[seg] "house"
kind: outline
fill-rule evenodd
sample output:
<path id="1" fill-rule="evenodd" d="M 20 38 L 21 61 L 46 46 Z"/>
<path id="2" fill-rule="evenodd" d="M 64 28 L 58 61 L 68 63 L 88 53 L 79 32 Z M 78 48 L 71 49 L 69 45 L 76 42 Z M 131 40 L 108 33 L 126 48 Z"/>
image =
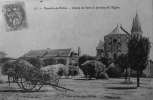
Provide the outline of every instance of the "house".
<path id="1" fill-rule="evenodd" d="M 148 64 L 147 68 L 142 72 L 146 74 L 146 77 L 153 77 L 153 43 L 151 46 L 149 58 Z"/>
<path id="2" fill-rule="evenodd" d="M 66 64 L 77 64 L 78 63 L 78 59 L 79 57 L 78 53 L 76 53 L 71 49 L 73 48 L 61 49 L 52 49 L 48 48 L 47 50 L 32 50 L 30 51 L 21 57 L 27 59 L 33 57 L 38 57 L 42 59 L 53 58 L 57 61 L 55 62 L 58 63 L 58 60 L 61 59 L 65 60 L 66 62 Z"/>

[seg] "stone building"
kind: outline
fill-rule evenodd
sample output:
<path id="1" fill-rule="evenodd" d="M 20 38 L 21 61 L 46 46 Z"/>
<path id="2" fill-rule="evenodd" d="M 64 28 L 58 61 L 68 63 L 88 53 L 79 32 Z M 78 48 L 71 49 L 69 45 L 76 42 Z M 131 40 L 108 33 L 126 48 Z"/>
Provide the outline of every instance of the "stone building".
<path id="1" fill-rule="evenodd" d="M 141 29 L 141 24 L 140 24 L 138 15 L 136 12 L 136 15 L 134 19 L 133 20 L 132 28 L 131 30 L 131 34 L 128 33 L 122 26 L 123 25 L 118 26 L 117 24 L 117 26 L 113 31 L 108 34 L 104 36 L 104 41 L 101 41 L 101 39 L 96 49 L 97 50 L 97 54 L 96 57 L 101 57 L 99 56 L 111 58 L 113 60 L 115 60 L 119 55 L 123 53 L 127 53 L 128 50 L 127 45 L 128 41 L 130 37 L 135 35 L 136 36 L 140 37 L 142 34 L 143 33 Z"/>
<path id="2" fill-rule="evenodd" d="M 110 58 L 114 61 L 119 55 L 123 53 L 127 53 L 128 49 L 127 47 L 128 39 L 129 41 L 130 37 L 135 36 L 139 37 L 142 36 L 143 32 L 142 31 L 141 26 L 137 12 L 134 19 L 133 17 L 132 29 L 131 30 L 131 34 L 128 33 L 122 26 L 121 24 L 120 28 L 117 24 L 117 27 L 110 33 L 104 36 L 104 41 L 100 41 L 96 49 L 97 50 L 97 54 L 96 56 L 97 58 L 101 56 L 102 57 L 106 57 Z M 149 60 L 148 65 L 144 71 L 143 72 L 146 76 L 147 77 L 153 77 L 153 56 L 152 58 L 153 52 L 153 45 L 152 43 L 151 47 Z M 131 74 L 136 73 L 135 71 L 131 70 Z"/>
<path id="3" fill-rule="evenodd" d="M 30 58 L 34 57 L 32 58 L 38 57 L 42 59 L 52 58 L 56 60 L 56 62 L 57 64 L 60 59 L 61 59 L 65 60 L 67 65 L 71 64 L 75 64 L 73 63 L 77 64 L 78 62 L 79 54 L 74 52 L 72 49 L 73 48 L 59 49 L 53 49 L 47 48 L 47 50 L 30 50 L 29 52 L 22 56 L 22 58 L 26 59 Z"/>

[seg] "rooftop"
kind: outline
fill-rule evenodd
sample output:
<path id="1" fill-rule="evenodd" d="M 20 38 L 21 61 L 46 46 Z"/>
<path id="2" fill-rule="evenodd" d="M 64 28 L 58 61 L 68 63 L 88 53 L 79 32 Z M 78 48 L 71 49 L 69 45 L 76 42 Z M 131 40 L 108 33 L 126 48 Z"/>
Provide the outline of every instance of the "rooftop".
<path id="1" fill-rule="evenodd" d="M 126 31 L 125 30 L 121 25 L 120 28 L 117 24 L 117 26 L 110 34 L 109 32 L 109 36 L 111 34 L 128 34 L 128 35 L 130 34 Z"/>

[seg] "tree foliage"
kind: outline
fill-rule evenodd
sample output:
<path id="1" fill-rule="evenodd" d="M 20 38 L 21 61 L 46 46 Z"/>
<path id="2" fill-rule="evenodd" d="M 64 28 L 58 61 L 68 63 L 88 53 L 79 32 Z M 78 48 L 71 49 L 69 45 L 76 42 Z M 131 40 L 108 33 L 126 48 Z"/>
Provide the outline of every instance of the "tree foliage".
<path id="1" fill-rule="evenodd" d="M 32 58 L 27 59 L 28 62 L 34 66 L 34 67 L 39 68 L 43 67 L 44 65 L 43 61 L 39 58 L 32 57 Z"/>
<path id="2" fill-rule="evenodd" d="M 143 37 L 141 36 L 140 38 L 133 36 L 135 37 L 131 37 L 130 41 L 129 39 L 128 48 L 128 57 L 130 66 L 132 69 L 137 71 L 137 87 L 139 87 L 139 82 L 140 72 L 142 72 L 145 68 L 146 70 L 146 67 L 148 64 L 149 53 L 151 45 L 149 44 L 151 44 L 148 38 Z"/>
<path id="3" fill-rule="evenodd" d="M 121 77 L 122 71 L 121 67 L 118 66 L 120 65 L 115 64 L 115 66 L 114 67 L 110 67 L 106 72 L 110 78 L 116 78 Z"/>
<path id="4" fill-rule="evenodd" d="M 79 66 L 81 69 L 81 63 L 82 65 L 85 61 L 90 60 L 95 60 L 95 57 L 85 54 L 81 56 L 80 55 L 78 62 L 79 62 Z"/>
<path id="5" fill-rule="evenodd" d="M 9 57 L 5 57 L 0 59 L 0 63 L 3 63 L 9 60 L 14 60 L 14 58 Z"/>
<path id="6" fill-rule="evenodd" d="M 59 64 L 63 64 L 66 65 L 66 60 L 61 58 L 59 59 L 57 59 L 57 63 Z"/>
<path id="7" fill-rule="evenodd" d="M 115 64 L 118 64 L 122 70 L 123 71 L 129 67 L 128 59 L 128 55 L 126 54 L 120 54 L 122 55 L 118 55 L 120 56 L 116 59 Z"/>
<path id="8" fill-rule="evenodd" d="M 143 71 L 146 67 L 148 63 L 149 53 L 150 49 L 151 45 L 150 47 L 150 42 L 148 38 L 142 37 L 139 38 L 134 36 L 135 37 L 131 37 L 130 41 L 129 39 L 128 48 L 128 56 L 130 67 L 134 70 L 139 71 Z"/>
<path id="9" fill-rule="evenodd" d="M 43 60 L 44 64 L 44 66 L 52 65 L 56 64 L 56 59 L 52 58 L 48 58 Z"/>

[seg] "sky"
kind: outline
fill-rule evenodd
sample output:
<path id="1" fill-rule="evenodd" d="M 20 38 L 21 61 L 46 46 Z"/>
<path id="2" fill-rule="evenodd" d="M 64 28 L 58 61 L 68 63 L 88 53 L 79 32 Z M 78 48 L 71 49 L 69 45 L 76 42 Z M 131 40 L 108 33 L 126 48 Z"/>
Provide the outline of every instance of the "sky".
<path id="1" fill-rule="evenodd" d="M 104 41 L 104 36 L 110 33 L 118 25 L 122 24 L 122 26 L 127 32 L 131 33 L 132 22 L 137 12 L 140 20 L 141 26 L 143 32 L 143 36 L 149 37 L 151 42 L 153 42 L 153 23 L 152 21 L 153 17 L 152 4 L 152 0 L 22 0 L 25 4 L 25 9 L 28 27 L 29 28 L 24 28 L 20 30 L 11 31 L 7 32 L 7 24 L 4 16 L 4 12 L 2 12 L 3 6 L 8 4 L 15 3 L 16 0 L 2 0 L 0 3 L 0 51 L 5 51 L 8 55 L 6 56 L 13 57 L 19 57 L 23 55 L 27 52 L 31 50 L 45 50 L 48 48 L 53 49 L 57 49 L 72 48 L 75 52 L 79 46 L 82 54 L 88 54 L 94 56 L 96 55 L 96 48 L 100 40 Z M 52 8 L 59 7 L 63 7 L 68 9 L 43 9 L 46 8 Z M 74 7 L 80 8 L 84 7 L 84 9 L 72 9 Z M 90 7 L 92 9 L 86 9 Z M 100 9 L 96 9 L 97 6 Z"/>

